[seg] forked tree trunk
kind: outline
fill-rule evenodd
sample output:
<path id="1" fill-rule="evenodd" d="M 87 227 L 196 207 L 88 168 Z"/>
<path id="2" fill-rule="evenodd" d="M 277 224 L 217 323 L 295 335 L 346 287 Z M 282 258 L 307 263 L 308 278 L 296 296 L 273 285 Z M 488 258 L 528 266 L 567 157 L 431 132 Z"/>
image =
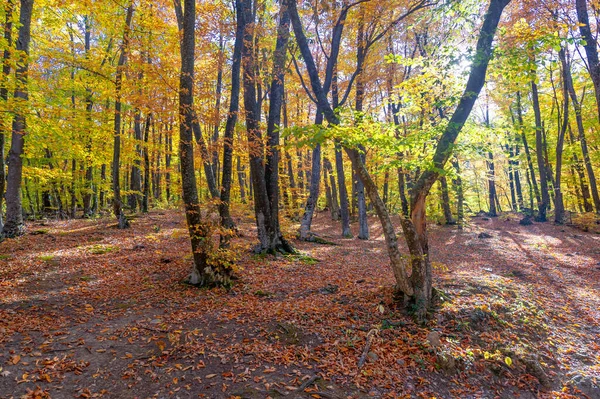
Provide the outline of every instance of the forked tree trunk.
<path id="1" fill-rule="evenodd" d="M 254 252 L 261 253 L 294 253 L 294 250 L 281 234 L 278 216 L 278 200 L 279 196 L 278 171 L 279 153 L 277 149 L 279 142 L 279 128 L 283 95 L 283 78 L 286 52 L 289 35 L 289 21 L 286 7 L 281 8 L 277 42 L 274 56 L 275 60 L 270 96 L 270 106 L 268 128 L 268 150 L 265 163 L 265 150 L 259 122 L 258 103 L 256 88 L 256 56 L 254 36 L 255 23 L 252 5 L 252 1 L 245 1 L 243 8 L 243 13 L 245 24 L 244 38 L 242 50 L 244 97 L 252 186 L 254 190 L 254 205 L 259 243 Z"/>
<path id="2" fill-rule="evenodd" d="M 194 261 L 191 273 L 187 280 L 190 284 L 199 286 L 230 285 L 232 269 L 223 263 L 218 266 L 209 265 L 207 261 L 211 247 L 211 239 L 207 224 L 203 222 L 199 202 L 195 176 L 193 145 L 193 126 L 195 117 L 193 109 L 195 34 L 195 0 L 184 0 L 184 9 L 181 15 L 182 22 L 181 57 L 181 63 L 179 99 L 180 137 L 179 150 L 183 199 Z M 181 7 L 179 0 L 175 0 L 175 5 Z"/>
<path id="3" fill-rule="evenodd" d="M 412 273 L 409 278 L 397 244 L 396 233 L 385 205 L 380 197 L 376 186 L 355 150 L 345 149 L 365 187 L 381 222 L 391 263 L 396 279 L 396 290 L 414 303 L 416 317 L 423 320 L 432 301 L 432 291 L 431 266 L 429 257 L 426 231 L 425 202 L 431 187 L 439 177 L 439 173 L 451 155 L 451 148 L 465 123 L 484 84 L 488 64 L 491 57 L 493 40 L 503 10 L 510 0 L 492 0 L 485 16 L 477 45 L 477 50 L 466 87 L 457 108 L 439 141 L 433 159 L 434 168 L 421 174 L 412 191 L 411 211 L 411 219 L 403 219 L 402 226 L 411 255 Z M 335 125 L 339 124 L 339 120 L 329 103 L 320 81 L 315 63 L 296 8 L 296 0 L 288 0 L 293 25 L 297 43 L 307 68 L 313 90 L 320 109 L 330 124 Z"/>
<path id="4" fill-rule="evenodd" d="M 12 126 L 11 145 L 8 156 L 8 170 L 6 194 L 6 221 L 3 227 L 1 236 L 10 238 L 22 235 L 24 231 L 21 192 L 24 140 L 26 133 L 26 118 L 23 111 L 17 111 L 14 115 Z M 28 63 L 32 13 L 33 7 L 33 0 L 21 0 L 18 36 L 16 48 L 19 59 L 16 70 L 16 87 L 14 95 L 15 99 L 24 103 L 28 102 Z"/>

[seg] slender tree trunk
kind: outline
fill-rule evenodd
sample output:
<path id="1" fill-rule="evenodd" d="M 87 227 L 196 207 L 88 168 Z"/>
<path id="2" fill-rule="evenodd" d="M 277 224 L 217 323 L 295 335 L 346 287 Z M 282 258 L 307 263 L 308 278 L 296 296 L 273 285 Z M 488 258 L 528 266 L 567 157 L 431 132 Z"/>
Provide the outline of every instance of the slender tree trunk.
<path id="1" fill-rule="evenodd" d="M 24 140 L 26 133 L 26 118 L 23 110 L 18 110 L 14 115 L 12 126 L 11 145 L 8 156 L 8 170 L 6 194 L 6 219 L 1 236 L 10 238 L 22 235 L 24 230 L 21 192 Z M 15 100 L 23 104 L 28 103 L 28 63 L 32 13 L 33 7 L 33 0 L 20 0 L 20 11 L 18 37 L 16 46 L 18 61 L 16 71 L 16 87 L 14 95 Z"/>
<path id="2" fill-rule="evenodd" d="M 587 64 L 588 70 L 592 80 L 594 88 L 599 121 L 600 119 L 600 66 L 597 48 L 598 44 L 596 39 L 592 32 L 587 7 L 587 0 L 576 0 L 575 3 L 579 24 L 579 28 L 581 36 L 584 41 L 584 47 L 586 54 Z M 600 212 L 598 204 L 596 202 L 596 212 Z"/>
<path id="3" fill-rule="evenodd" d="M 513 159 L 513 170 L 518 204 L 518 211 L 522 211 L 524 207 L 524 202 L 523 198 L 522 186 L 520 176 L 520 169 L 519 171 L 520 164 L 518 158 L 520 154 L 520 149 L 518 145 L 515 145 L 515 149 L 514 152 L 516 159 Z"/>
<path id="4" fill-rule="evenodd" d="M 327 179 L 327 174 L 329 179 L 329 184 L 331 191 L 331 210 L 332 220 L 336 221 L 340 219 L 340 205 L 339 205 L 337 188 L 335 178 L 333 174 L 333 168 L 331 163 L 328 158 L 324 157 L 323 162 L 324 169 L 325 179 Z"/>
<path id="5" fill-rule="evenodd" d="M 529 182 L 533 189 L 537 203 L 541 203 L 541 199 L 532 160 L 531 153 L 525 132 L 524 127 L 522 112 L 521 97 L 520 92 L 517 92 L 517 113 L 520 133 L 526 155 L 529 173 Z M 531 207 L 531 211 L 533 212 L 533 207 Z"/>
<path id="6" fill-rule="evenodd" d="M 600 195 L 598 189 L 597 184 L 588 146 L 583 122 L 581 105 L 578 98 L 573 85 L 571 70 L 568 68 L 565 75 L 567 88 L 575 112 L 575 116 L 578 132 L 578 137 L 582 151 L 583 162 L 587 173 L 591 193 L 596 213 L 600 213 Z"/>
<path id="7" fill-rule="evenodd" d="M 93 159 L 92 148 L 92 137 L 91 133 L 92 125 L 92 119 L 93 103 L 92 90 L 88 87 L 86 87 L 86 95 L 85 100 L 86 106 L 85 110 L 86 114 L 86 129 L 88 136 L 86 145 L 85 174 L 85 184 L 83 192 L 83 217 L 86 218 L 93 216 L 92 199 L 94 191 L 93 180 L 93 170 L 92 163 Z M 91 29 L 89 20 L 89 16 L 85 16 L 84 21 L 85 32 L 84 35 L 84 46 L 86 59 L 90 58 L 89 57 L 91 38 Z"/>
<path id="8" fill-rule="evenodd" d="M 130 179 L 130 188 L 132 192 L 129 196 L 129 207 L 135 212 L 139 204 L 141 208 L 142 200 L 140 195 L 142 190 L 142 184 L 141 163 L 143 155 L 142 144 L 143 139 L 142 130 L 142 118 L 140 109 L 136 108 L 134 112 L 134 129 L 135 151 L 135 156 L 131 170 Z M 142 78 L 141 73 L 138 78 L 141 84 Z M 141 90 L 139 94 L 141 97 Z"/>
<path id="9" fill-rule="evenodd" d="M 124 68 L 126 64 L 131 26 L 134 9 L 133 2 L 127 8 L 125 25 L 118 63 L 115 84 L 114 140 L 113 146 L 112 181 L 113 195 L 113 211 L 118 221 L 118 227 L 121 229 L 129 227 L 129 222 L 124 213 L 122 204 L 120 182 L 120 163 L 121 141 L 121 123 L 122 113 L 121 94 Z"/>
<path id="10" fill-rule="evenodd" d="M 531 82 L 532 94 L 532 101 L 535 117 L 536 141 L 536 151 L 538 167 L 540 178 L 541 202 L 538 203 L 538 214 L 536 220 L 540 222 L 544 222 L 548 220 L 546 214 L 548 206 L 550 202 L 548 187 L 547 169 L 544 154 L 543 131 L 537 84 L 533 81 Z"/>
<path id="11" fill-rule="evenodd" d="M 265 170 L 266 190 L 269 203 L 270 217 L 270 222 L 267 228 L 269 239 L 269 247 L 261 249 L 269 252 L 292 253 L 296 252 L 289 242 L 282 236 L 279 220 L 279 191 L 280 133 L 282 107 L 284 99 L 284 87 L 286 56 L 290 32 L 290 17 L 286 3 L 281 1 L 279 19 L 278 32 L 275 50 L 273 56 L 273 63 L 272 80 L 270 90 L 270 101 L 267 125 L 267 142 Z"/>
<path id="12" fill-rule="evenodd" d="M 441 197 L 442 199 L 441 203 L 444 215 L 446 225 L 452 225 L 457 224 L 453 217 L 450 205 L 450 201 L 449 194 L 447 179 L 445 176 L 441 176 L 439 180 L 440 184 Z"/>
<path id="13" fill-rule="evenodd" d="M 223 285 L 227 286 L 231 284 L 231 268 L 224 266 L 217 267 L 207 263 L 211 242 L 210 231 L 202 219 L 197 190 L 195 175 L 193 147 L 193 127 L 195 116 L 193 109 L 195 35 L 195 0 L 184 0 L 184 9 L 181 16 L 182 24 L 180 85 L 179 96 L 180 138 L 179 151 L 181 170 L 182 191 L 194 262 L 188 281 L 191 285 L 206 286 Z M 179 0 L 175 0 L 175 4 L 180 6 Z"/>
<path id="14" fill-rule="evenodd" d="M 143 141 L 144 139 L 143 151 L 144 169 L 143 188 L 141 206 L 141 212 L 147 213 L 149 208 L 150 186 L 151 182 L 150 175 L 151 170 L 150 170 L 149 147 L 149 135 L 151 126 L 153 123 L 152 113 L 148 113 L 145 124 L 144 134 Z"/>
<path id="15" fill-rule="evenodd" d="M 520 210 L 517 203 L 517 200 L 515 188 L 514 167 L 513 161 L 514 155 L 511 144 L 506 144 L 505 149 L 507 153 L 508 157 L 508 174 L 510 194 L 511 208 L 512 212 Z"/>
<path id="16" fill-rule="evenodd" d="M 365 83 L 364 78 L 364 65 L 366 58 L 365 28 L 364 23 L 364 8 L 361 7 L 359 18 L 359 23 L 357 33 L 357 62 L 358 68 L 356 72 L 356 99 L 355 108 L 358 120 L 362 120 L 362 114 L 364 110 Z M 359 220 L 359 229 L 358 238 L 364 240 L 370 239 L 367 210 L 364 185 L 360 179 L 356 179 L 356 196 Z M 362 163 L 366 165 L 366 152 L 364 147 L 360 146 L 360 155 Z"/>
<path id="17" fill-rule="evenodd" d="M 299 238 L 302 240 L 309 241 L 314 240 L 314 236 L 310 231 L 314 213 L 317 207 L 320 187 L 321 161 L 321 143 L 317 144 L 312 153 L 312 172 L 309 192 L 309 196 L 306 202 L 304 214 L 302 218 L 299 234 Z M 320 122 L 315 123 L 320 125 Z M 319 113 L 318 115 L 323 115 Z M 322 116 L 320 118 L 322 121 Z"/>
<path id="18" fill-rule="evenodd" d="M 221 115 L 221 103 L 223 80 L 224 54 L 224 48 L 222 27 L 220 24 L 219 29 L 219 53 L 217 77 L 215 96 L 216 97 L 215 104 L 215 115 L 213 132 L 211 144 L 212 148 L 212 159 L 211 163 L 213 167 L 213 171 L 215 180 L 217 183 L 219 180 L 219 153 L 218 148 L 219 134 L 219 130 Z"/>
<path id="19" fill-rule="evenodd" d="M 226 229 L 232 229 L 235 225 L 230 214 L 230 205 L 233 169 L 233 150 L 235 127 L 238 118 L 239 104 L 241 60 L 242 53 L 243 37 L 245 29 L 242 0 L 235 0 L 237 23 L 232 64 L 230 101 L 223 141 L 222 179 L 221 184 L 219 211 L 221 222 L 221 226 Z M 240 173 L 240 159 L 238 155 L 238 178 L 240 182 L 240 192 L 243 203 L 245 200 L 245 194 L 243 181 L 243 177 Z M 227 234 L 222 234 L 221 239 L 221 247 L 227 246 L 228 240 Z"/>
<path id="20" fill-rule="evenodd" d="M 496 197 L 495 170 L 495 166 L 493 153 L 489 150 L 487 163 L 488 169 L 488 194 L 489 210 L 488 215 L 492 217 L 497 217 Z"/>
<path id="21" fill-rule="evenodd" d="M 346 238 L 352 238 L 352 233 L 350 227 L 350 214 L 348 194 L 346 185 L 343 161 L 343 156 L 340 143 L 336 140 L 335 145 L 335 151 L 336 171 L 339 195 L 340 199 L 340 214 L 342 230 L 342 236 Z"/>
<path id="22" fill-rule="evenodd" d="M 460 173 L 461 173 L 460 166 L 458 159 L 454 158 L 452 161 L 452 164 L 455 169 L 456 173 L 456 179 L 454 180 L 454 184 L 457 200 L 457 220 L 458 230 L 462 230 L 464 226 L 464 193 L 462 179 Z"/>
<path id="23" fill-rule="evenodd" d="M 4 32 L 5 48 L 3 52 L 2 71 L 2 75 L 0 85 L 0 100 L 6 103 L 8 100 L 8 81 L 11 69 L 10 60 L 10 49 L 12 46 L 12 22 L 14 6 L 14 0 L 8 0 L 5 4 L 5 15 Z M 4 194 L 6 186 L 5 144 L 5 136 L 10 133 L 10 125 L 2 123 L 0 127 L 0 234 L 3 229 L 3 206 Z"/>
<path id="24" fill-rule="evenodd" d="M 579 183 L 582 202 L 583 212 L 593 212 L 594 208 L 591 201 L 590 192 L 589 188 L 587 184 L 583 163 L 578 157 L 576 152 L 573 152 L 572 159 L 572 166 L 578 178 Z M 569 139 L 570 145 L 574 148 L 576 140 L 571 127 L 569 123 L 568 127 Z"/>
<path id="25" fill-rule="evenodd" d="M 567 80 L 567 71 L 570 67 L 567 62 L 566 55 L 564 48 L 559 51 L 559 59 L 561 60 L 562 70 L 563 106 L 563 110 L 562 115 L 563 119 L 561 123 L 556 146 L 556 170 L 554 190 L 555 190 L 555 223 L 561 224 L 564 223 L 565 214 L 565 210 L 561 185 L 562 161 L 564 142 L 565 136 L 569 122 L 569 96 L 566 82 Z"/>
<path id="26" fill-rule="evenodd" d="M 166 169 L 165 178 L 165 190 L 166 200 L 168 204 L 171 199 L 171 166 L 172 148 L 172 144 L 173 126 L 171 121 L 168 131 L 165 134 L 165 171 Z"/>

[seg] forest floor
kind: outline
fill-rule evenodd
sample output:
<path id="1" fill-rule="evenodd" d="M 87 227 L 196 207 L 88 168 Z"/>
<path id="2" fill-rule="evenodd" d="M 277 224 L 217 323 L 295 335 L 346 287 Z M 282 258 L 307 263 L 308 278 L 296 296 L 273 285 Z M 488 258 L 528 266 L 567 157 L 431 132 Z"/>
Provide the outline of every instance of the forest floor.
<path id="1" fill-rule="evenodd" d="M 292 241 L 305 255 L 274 258 L 243 253 L 237 282 L 231 290 L 201 290 L 182 284 L 190 266 L 190 250 L 182 211 L 154 211 L 133 221 L 131 230 L 118 231 L 112 219 L 61 221 L 28 224 L 28 235 L 0 243 L 0 398 L 62 398 L 433 398 L 600 398 L 600 235 L 550 223 L 519 226 L 517 215 L 473 219 L 462 233 L 454 227 L 430 226 L 430 243 L 436 287 L 448 295 L 426 325 L 418 325 L 392 299 L 393 279 L 378 221 L 371 217 L 371 240 L 339 239 L 339 226 L 323 212 L 313 222 L 314 232 L 340 245 L 330 246 Z M 250 249 L 256 231 L 248 214 L 238 219 L 243 234 L 238 243 Z M 358 362 L 364 351 L 367 361 L 360 369 Z M 371 348 L 365 350 L 368 335 Z"/>

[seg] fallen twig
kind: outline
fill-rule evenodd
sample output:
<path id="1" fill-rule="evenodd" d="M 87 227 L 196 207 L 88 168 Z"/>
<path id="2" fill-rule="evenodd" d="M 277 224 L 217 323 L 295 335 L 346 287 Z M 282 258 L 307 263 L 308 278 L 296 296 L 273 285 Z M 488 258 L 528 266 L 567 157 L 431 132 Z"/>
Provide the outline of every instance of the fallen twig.
<path id="1" fill-rule="evenodd" d="M 365 362 L 371 346 L 372 340 L 373 335 L 377 333 L 377 329 L 373 329 L 368 332 L 366 340 L 366 343 L 361 356 L 358 363 L 358 369 L 362 368 Z"/>
<path id="2" fill-rule="evenodd" d="M 320 378 L 318 375 L 314 375 L 303 383 L 298 387 L 298 391 L 302 392 Z"/>

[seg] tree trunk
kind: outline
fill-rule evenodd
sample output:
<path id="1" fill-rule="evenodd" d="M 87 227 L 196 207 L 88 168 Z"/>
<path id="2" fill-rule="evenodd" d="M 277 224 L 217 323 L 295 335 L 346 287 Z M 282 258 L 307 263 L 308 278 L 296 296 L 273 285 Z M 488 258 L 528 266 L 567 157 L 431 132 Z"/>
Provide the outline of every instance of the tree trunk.
<path id="1" fill-rule="evenodd" d="M 14 7 L 14 0 L 7 0 L 5 7 L 5 15 L 4 32 L 5 48 L 3 52 L 2 71 L 2 75 L 0 85 L 0 98 L 5 104 L 8 100 L 8 81 L 10 74 L 11 67 L 10 60 L 10 49 L 12 46 L 12 18 Z M 8 123 L 0 125 L 0 234 L 3 229 L 3 203 L 6 184 L 5 147 L 5 136 L 9 134 L 10 130 Z"/>
<path id="2" fill-rule="evenodd" d="M 519 127 L 520 132 L 526 155 L 529 173 L 529 179 L 530 185 L 533 189 L 537 203 L 541 203 L 541 199 L 539 190 L 534 169 L 530 150 L 529 146 L 525 132 L 524 127 L 522 112 L 521 97 L 520 92 L 517 92 L 517 112 Z M 531 210 L 533 213 L 533 205 Z M 531 202 L 533 203 L 533 199 Z"/>
<path id="3" fill-rule="evenodd" d="M 336 140 L 335 145 L 335 151 L 336 171 L 338 188 L 340 200 L 340 213 L 342 232 L 342 236 L 345 238 L 352 238 L 352 233 L 350 227 L 350 214 L 348 194 L 346 185 L 343 161 L 343 156 L 340 143 Z"/>
<path id="4" fill-rule="evenodd" d="M 559 132 L 556 147 L 556 160 L 555 183 L 554 187 L 555 193 L 555 223 L 561 224 L 564 223 L 565 211 L 561 183 L 562 161 L 564 142 L 565 136 L 569 122 L 569 96 L 566 82 L 567 80 L 567 69 L 571 68 L 567 62 L 565 50 L 566 49 L 562 48 L 559 52 L 559 59 L 561 60 L 562 72 L 563 100 L 563 105 L 562 120 L 559 128 Z"/>
<path id="5" fill-rule="evenodd" d="M 235 225 L 230 214 L 230 203 L 232 182 L 233 166 L 233 150 L 235 127 L 238 118 L 239 104 L 241 60 L 242 53 L 243 37 L 245 29 L 244 22 L 242 0 L 235 0 L 236 14 L 236 22 L 237 22 L 232 63 L 231 80 L 231 88 L 229 110 L 227 117 L 223 141 L 222 179 L 220 196 L 219 213 L 222 227 L 226 229 L 233 229 Z M 238 178 L 240 181 L 240 191 L 243 202 L 245 199 L 245 194 L 243 186 L 243 179 L 239 171 L 239 155 L 238 158 Z M 228 246 L 228 239 L 227 234 L 221 234 L 221 247 Z"/>
<path id="6" fill-rule="evenodd" d="M 17 110 L 14 115 L 12 126 L 11 145 L 8 156 L 8 170 L 6 194 L 6 220 L 1 235 L 8 238 L 12 238 L 23 234 L 24 230 L 21 192 L 24 140 L 26 133 L 26 118 L 23 111 Z M 16 49 L 20 59 L 16 63 L 16 87 L 14 95 L 15 100 L 24 104 L 28 103 L 28 63 L 33 0 L 21 0 L 18 36 Z"/>
<path id="7" fill-rule="evenodd" d="M 143 156 L 142 144 L 143 138 L 141 123 L 142 118 L 140 109 L 136 108 L 134 112 L 134 129 L 135 151 L 135 156 L 134 158 L 130 176 L 130 188 L 132 192 L 129 195 L 129 206 L 134 213 L 138 206 L 142 204 L 142 200 L 140 195 L 142 190 L 142 184 L 141 163 Z M 141 84 L 142 78 L 142 74 L 140 73 L 137 77 Z M 141 97 L 141 92 L 139 94 Z"/>
<path id="8" fill-rule="evenodd" d="M 585 43 L 584 47 L 586 54 L 588 70 L 592 80 L 594 88 L 599 121 L 600 119 L 600 66 L 597 48 L 598 44 L 596 39 L 592 32 L 587 7 L 587 0 L 576 0 L 576 10 L 578 18 L 580 34 Z M 599 212 L 598 206 L 596 206 L 596 211 Z"/>
<path id="9" fill-rule="evenodd" d="M 180 136 L 179 151 L 181 170 L 182 191 L 194 262 L 188 281 L 191 285 L 205 286 L 224 285 L 228 287 L 231 283 L 231 268 L 225 265 L 217 266 L 209 265 L 207 261 L 212 240 L 207 225 L 203 222 L 198 197 L 195 175 L 193 145 L 193 127 L 195 116 L 193 110 L 194 69 L 195 37 L 195 0 L 184 0 L 184 9 L 182 15 L 181 64 L 179 98 Z M 175 0 L 175 4 L 180 6 L 179 0 Z"/>
<path id="10" fill-rule="evenodd" d="M 327 180 L 327 173 L 329 176 L 329 183 L 331 191 L 331 197 L 332 199 L 331 204 L 332 208 L 331 210 L 332 220 L 336 221 L 340 219 L 340 207 L 338 199 L 338 193 L 335 178 L 333 174 L 333 168 L 331 163 L 328 158 L 324 158 L 323 162 L 325 173 L 325 177 Z"/>
<path id="11" fill-rule="evenodd" d="M 441 176 L 439 179 L 440 184 L 441 198 L 442 199 L 441 203 L 443 211 L 446 226 L 447 225 L 452 225 L 457 224 L 453 217 L 450 205 L 450 201 L 449 194 L 448 185 L 446 176 Z"/>
<path id="12" fill-rule="evenodd" d="M 122 112 L 121 95 L 123 74 L 128 52 L 129 38 L 134 8 L 133 2 L 127 7 L 126 18 L 123 36 L 117 68 L 115 83 L 114 133 L 113 154 L 112 172 L 113 204 L 113 211 L 118 221 L 118 228 L 122 229 L 129 227 L 129 222 L 124 213 L 122 204 L 120 182 L 120 163 L 121 141 L 121 122 Z"/>
<path id="13" fill-rule="evenodd" d="M 452 164 L 455 169 L 456 173 L 456 178 L 454 184 L 455 189 L 457 198 L 457 220 L 458 230 L 462 230 L 464 225 L 464 193 L 462 179 L 460 173 L 461 171 L 459 162 L 457 158 L 453 158 Z"/>
<path id="14" fill-rule="evenodd" d="M 141 210 L 143 213 L 147 213 L 149 208 L 150 186 L 151 182 L 150 175 L 149 145 L 149 136 L 150 128 L 153 122 L 152 114 L 148 113 L 145 124 L 144 134 L 143 141 L 144 139 L 143 151 L 144 169 L 143 188 L 141 206 Z"/>
<path id="15" fill-rule="evenodd" d="M 594 208 L 591 201 L 590 192 L 586 179 L 585 175 L 584 166 L 582 162 L 578 157 L 576 152 L 573 152 L 572 159 L 572 166 L 578 178 L 579 183 L 582 202 L 582 212 L 593 212 Z M 576 141 L 570 124 L 568 125 L 569 141 L 570 145 L 574 146 Z"/>
<path id="16" fill-rule="evenodd" d="M 536 151 L 538 168 L 540 175 L 541 202 L 538 203 L 538 214 L 536 218 L 537 222 L 543 222 L 547 221 L 547 217 L 546 213 L 550 201 L 548 189 L 547 167 L 544 154 L 543 131 L 537 85 L 534 80 L 531 82 L 532 94 L 532 100 L 535 117 L 536 141 Z"/>
<path id="17" fill-rule="evenodd" d="M 488 159 L 487 163 L 488 169 L 488 194 L 489 210 L 488 215 L 492 217 L 497 217 L 496 197 L 495 170 L 495 166 L 493 153 L 490 151 L 488 151 Z"/>
<path id="18" fill-rule="evenodd" d="M 364 8 L 361 7 L 359 18 L 359 23 L 357 31 L 357 70 L 355 74 L 356 90 L 356 98 L 355 109 L 357 113 L 357 120 L 361 122 L 364 109 L 365 86 L 364 75 L 364 65 L 367 53 L 366 50 L 364 21 Z M 356 181 L 356 197 L 359 220 L 359 229 L 358 238 L 367 241 L 370 237 L 369 231 L 367 209 L 363 182 L 358 178 Z M 362 163 L 366 165 L 366 152 L 364 147 L 360 145 L 360 155 Z"/>
<path id="19" fill-rule="evenodd" d="M 269 247 L 261 249 L 269 252 L 292 253 L 296 252 L 289 242 L 282 236 L 279 220 L 279 191 L 280 133 L 282 106 L 284 99 L 284 87 L 286 56 L 290 33 L 290 17 L 286 3 L 281 1 L 276 45 L 273 57 L 273 63 L 272 80 L 270 90 L 270 99 L 267 129 L 267 142 L 265 170 L 266 190 L 269 202 L 270 222 L 267 228 L 269 239 Z"/>
<path id="20" fill-rule="evenodd" d="M 600 213 L 600 195 L 598 189 L 597 184 L 588 146 L 583 122 L 581 105 L 578 98 L 573 85 L 571 70 L 568 68 L 565 76 L 567 89 L 573 105 L 578 132 L 578 137 L 582 151 L 583 161 L 587 174 L 591 193 L 596 213 Z"/>
<path id="21" fill-rule="evenodd" d="M 317 144 L 312 153 L 312 173 L 309 192 L 309 196 L 306 202 L 304 214 L 302 218 L 299 233 L 299 237 L 301 240 L 310 241 L 314 239 L 314 235 L 312 235 L 310 230 L 314 213 L 318 203 L 320 183 L 321 165 L 321 143 Z"/>

